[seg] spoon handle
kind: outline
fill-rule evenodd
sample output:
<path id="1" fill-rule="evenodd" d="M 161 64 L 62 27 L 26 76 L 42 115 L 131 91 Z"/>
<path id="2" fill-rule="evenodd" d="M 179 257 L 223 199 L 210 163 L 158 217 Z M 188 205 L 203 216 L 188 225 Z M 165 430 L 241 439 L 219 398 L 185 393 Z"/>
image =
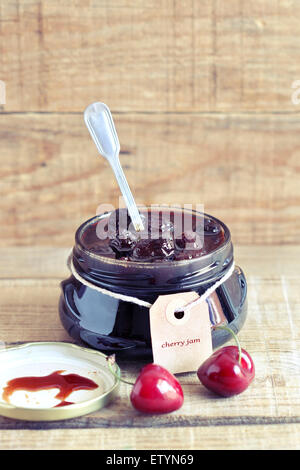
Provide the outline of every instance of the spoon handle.
<path id="1" fill-rule="evenodd" d="M 100 154 L 108 160 L 114 172 L 122 194 L 126 203 L 130 217 L 136 231 L 142 231 L 144 228 L 142 220 L 127 181 L 119 160 L 119 156 L 120 146 L 119 141 L 112 117 L 109 109 L 104 103 L 96 102 L 88 106 L 84 113 L 85 122 L 92 137 Z"/>
<path id="2" fill-rule="evenodd" d="M 137 232 L 141 232 L 144 228 L 142 220 L 134 199 L 127 181 L 121 165 L 118 157 L 110 162 L 118 183 L 128 209 L 129 214 L 134 227 Z"/>

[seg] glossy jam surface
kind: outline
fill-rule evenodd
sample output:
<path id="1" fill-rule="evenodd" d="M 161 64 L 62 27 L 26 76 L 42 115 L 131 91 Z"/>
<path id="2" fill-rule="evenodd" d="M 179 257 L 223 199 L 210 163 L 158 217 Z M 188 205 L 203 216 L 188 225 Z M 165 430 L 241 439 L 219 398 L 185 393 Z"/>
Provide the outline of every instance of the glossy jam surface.
<path id="1" fill-rule="evenodd" d="M 61 407 L 70 405 L 74 404 L 73 402 L 63 401 L 60 402 L 60 403 L 55 406 L 56 407 Z"/>
<path id="2" fill-rule="evenodd" d="M 189 214 L 173 211 L 154 210 L 141 213 L 145 227 L 144 232 L 135 232 L 126 209 L 118 209 L 105 218 L 87 226 L 82 234 L 80 240 L 84 248 L 90 252 L 106 257 L 128 261 L 143 262 L 161 262 L 186 260 L 200 257 L 212 252 L 224 244 L 225 236 L 223 226 L 216 220 L 207 216 L 203 217 L 194 213 Z"/>
<path id="3" fill-rule="evenodd" d="M 79 390 L 92 390 L 98 388 L 98 385 L 93 381 L 77 374 L 69 374 L 61 375 L 65 371 L 56 371 L 46 376 L 31 376 L 15 378 L 9 381 L 3 391 L 2 398 L 5 401 L 9 403 L 10 396 L 16 391 L 21 390 L 33 392 L 36 391 L 54 389 L 59 389 L 59 393 L 54 397 L 62 401 L 56 407 L 69 405 L 74 403 L 65 401 L 68 396 L 74 391 Z"/>

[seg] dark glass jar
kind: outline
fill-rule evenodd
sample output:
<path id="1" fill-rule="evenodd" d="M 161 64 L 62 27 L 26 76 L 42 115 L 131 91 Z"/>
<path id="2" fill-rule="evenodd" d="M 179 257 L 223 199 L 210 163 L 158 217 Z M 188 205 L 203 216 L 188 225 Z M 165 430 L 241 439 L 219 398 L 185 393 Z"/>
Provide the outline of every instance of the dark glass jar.
<path id="1" fill-rule="evenodd" d="M 104 218 L 108 218 L 110 214 L 102 214 L 87 221 L 78 228 L 75 237 L 75 244 L 72 254 L 73 265 L 81 277 L 94 285 L 115 293 L 138 298 L 153 304 L 159 295 L 190 291 L 194 291 L 201 294 L 226 274 L 233 264 L 233 248 L 229 230 L 226 225 L 213 216 L 203 215 L 221 225 L 224 232 L 224 242 L 216 249 L 203 256 L 177 261 L 155 262 L 139 262 L 116 259 L 94 253 L 85 246 L 84 237 L 88 230 Z M 61 283 L 62 292 L 59 304 L 60 317 L 63 325 L 69 334 L 74 338 L 108 354 L 116 353 L 118 357 L 147 358 L 152 355 L 149 317 L 149 309 L 130 302 L 117 299 L 88 287 L 72 275 Z M 241 269 L 236 266 L 232 274 L 207 300 L 212 324 L 222 324 L 230 326 L 235 332 L 239 331 L 245 321 L 247 309 L 246 295 L 247 291 L 246 279 Z M 215 328 L 212 332 L 213 348 L 218 347 L 227 341 L 230 336 L 226 331 Z"/>

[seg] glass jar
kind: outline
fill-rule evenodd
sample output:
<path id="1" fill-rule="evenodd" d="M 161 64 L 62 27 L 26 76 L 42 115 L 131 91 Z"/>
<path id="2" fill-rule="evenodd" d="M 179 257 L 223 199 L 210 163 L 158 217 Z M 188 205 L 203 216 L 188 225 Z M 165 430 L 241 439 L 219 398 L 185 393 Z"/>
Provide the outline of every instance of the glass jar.
<path id="1" fill-rule="evenodd" d="M 195 291 L 200 295 L 226 274 L 233 264 L 233 248 L 229 230 L 224 223 L 207 214 L 200 214 L 221 225 L 224 231 L 224 243 L 216 249 L 200 257 L 178 261 L 148 262 L 125 261 L 96 254 L 85 247 L 84 240 L 85 233 L 100 221 L 110 216 L 109 212 L 92 218 L 81 225 L 76 232 L 72 257 L 73 265 L 80 276 L 88 282 L 111 292 L 137 298 L 153 304 L 160 295 L 191 291 Z M 105 294 L 88 287 L 72 275 L 61 283 L 62 292 L 59 304 L 60 317 L 64 327 L 71 337 L 108 354 L 116 353 L 118 357 L 131 358 L 148 358 L 152 356 L 149 314 L 149 309 Z M 247 310 L 246 294 L 247 290 L 246 279 L 241 269 L 236 266 L 231 276 L 207 299 L 212 326 L 218 324 L 228 325 L 233 331 L 238 332 L 245 321 Z M 231 336 L 225 330 L 213 329 L 212 334 L 213 347 L 215 348 L 225 343 Z"/>

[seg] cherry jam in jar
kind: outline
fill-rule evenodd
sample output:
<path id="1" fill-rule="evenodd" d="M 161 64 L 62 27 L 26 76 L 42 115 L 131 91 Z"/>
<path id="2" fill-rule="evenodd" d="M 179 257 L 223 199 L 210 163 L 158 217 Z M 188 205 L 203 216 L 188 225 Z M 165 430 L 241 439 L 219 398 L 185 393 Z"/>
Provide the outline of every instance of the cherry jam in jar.
<path id="1" fill-rule="evenodd" d="M 83 223 L 77 230 L 72 255 L 73 266 L 82 279 L 112 293 L 133 297 L 153 304 L 159 295 L 163 295 L 191 291 L 195 291 L 200 295 L 225 275 L 233 265 L 233 248 L 229 230 L 223 222 L 209 215 L 187 209 L 169 208 L 167 212 L 163 206 L 141 214 L 146 222 L 144 233 L 136 233 L 125 209 L 99 215 Z M 149 308 L 132 303 L 95 290 L 81 282 L 72 275 L 61 283 L 62 292 L 59 304 L 60 317 L 63 325 L 71 337 L 108 354 L 116 353 L 119 358 L 148 358 L 152 356 L 149 314 Z M 231 276 L 212 293 L 207 300 L 212 325 L 227 325 L 236 332 L 240 330 L 246 318 L 247 308 L 246 294 L 247 290 L 246 279 L 241 269 L 236 266 Z M 230 334 L 224 330 L 212 329 L 213 348 L 218 347 L 230 339 Z M 188 215 L 189 225 L 187 230 L 182 216 Z M 174 230 L 182 222 L 182 230 Z"/>

